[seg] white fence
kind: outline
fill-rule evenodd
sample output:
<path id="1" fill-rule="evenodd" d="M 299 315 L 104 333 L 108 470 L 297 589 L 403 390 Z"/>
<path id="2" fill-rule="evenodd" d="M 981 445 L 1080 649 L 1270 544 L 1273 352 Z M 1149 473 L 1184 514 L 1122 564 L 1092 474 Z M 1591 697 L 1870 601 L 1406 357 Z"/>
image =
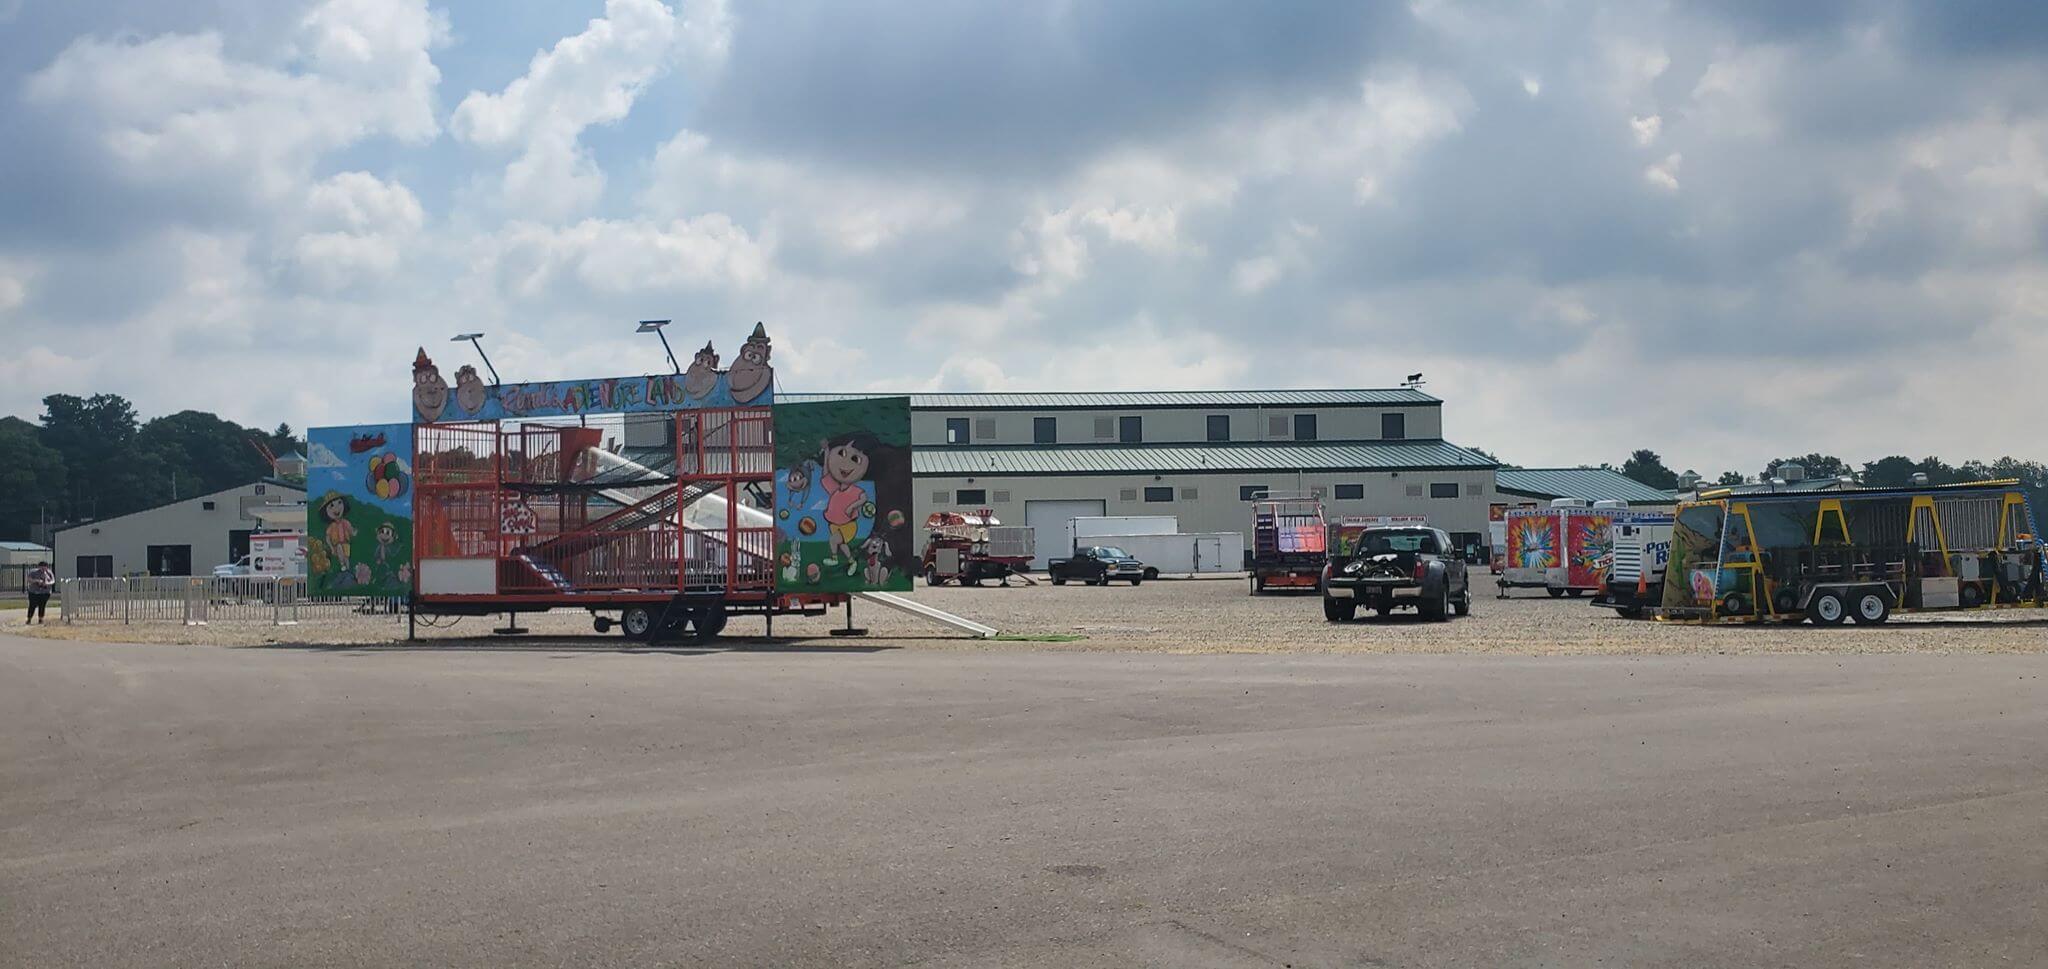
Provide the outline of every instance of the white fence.
<path id="1" fill-rule="evenodd" d="M 310 620 L 335 619 L 361 615 L 403 616 L 403 601 L 389 598 L 315 598 L 304 595 L 304 579 L 271 577 L 202 578 L 198 577 L 73 578 L 60 582 L 58 602 L 63 622 L 165 623 L 264 622 L 283 625 Z"/>

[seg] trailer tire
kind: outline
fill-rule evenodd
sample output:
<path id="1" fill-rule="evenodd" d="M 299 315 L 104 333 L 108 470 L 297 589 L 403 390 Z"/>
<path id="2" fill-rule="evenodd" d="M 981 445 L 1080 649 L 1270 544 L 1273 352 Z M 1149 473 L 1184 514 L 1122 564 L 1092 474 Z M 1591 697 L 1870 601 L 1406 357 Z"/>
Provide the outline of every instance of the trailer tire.
<path id="1" fill-rule="evenodd" d="M 1856 622 L 1860 625 L 1878 625 L 1886 622 L 1890 614 L 1890 604 L 1886 596 L 1876 590 L 1865 588 L 1852 594 Z"/>
<path id="2" fill-rule="evenodd" d="M 1551 587 L 1546 589 L 1550 597 L 1555 598 L 1561 598 L 1565 595 L 1565 591 L 1560 588 Z"/>
<path id="3" fill-rule="evenodd" d="M 605 634 L 609 633 L 614 623 L 612 619 L 602 616 L 594 616 L 593 621 L 593 627 L 596 633 Z"/>
<path id="4" fill-rule="evenodd" d="M 622 614 L 620 624 L 623 634 L 629 638 L 639 640 L 651 640 L 655 634 L 656 618 L 652 610 L 644 606 L 628 607 Z"/>
<path id="5" fill-rule="evenodd" d="M 1158 579 L 1160 572 L 1157 567 L 1146 567 L 1143 572 L 1143 577 L 1148 580 Z"/>
<path id="6" fill-rule="evenodd" d="M 1719 612 L 1724 615 L 1735 616 L 1748 616 L 1752 610 L 1751 605 L 1747 597 L 1737 591 L 1726 596 L 1721 602 Z"/>
<path id="7" fill-rule="evenodd" d="M 1815 625 L 1836 626 L 1843 624 L 1848 618 L 1848 604 L 1839 592 L 1829 589 L 1823 589 L 1815 593 L 1810 600 L 1806 611 L 1808 619 Z"/>
<path id="8" fill-rule="evenodd" d="M 1787 615 L 1795 614 L 1797 610 L 1797 602 L 1796 595 L 1790 588 L 1780 588 L 1772 597 L 1772 604 L 1774 612 Z"/>
<path id="9" fill-rule="evenodd" d="M 1578 598 L 1583 596 L 1585 590 L 1578 588 L 1571 588 L 1567 590 L 1567 595 L 1572 598 Z"/>
<path id="10" fill-rule="evenodd" d="M 1643 615 L 1643 608 L 1635 606 L 1617 608 L 1617 613 L 1619 617 L 1632 620 L 1641 619 Z"/>
<path id="11" fill-rule="evenodd" d="M 1975 583 L 1965 583 L 1960 586 L 1958 602 L 1961 608 L 1969 609 L 1979 607 L 1984 601 L 1984 595 L 1981 587 Z"/>

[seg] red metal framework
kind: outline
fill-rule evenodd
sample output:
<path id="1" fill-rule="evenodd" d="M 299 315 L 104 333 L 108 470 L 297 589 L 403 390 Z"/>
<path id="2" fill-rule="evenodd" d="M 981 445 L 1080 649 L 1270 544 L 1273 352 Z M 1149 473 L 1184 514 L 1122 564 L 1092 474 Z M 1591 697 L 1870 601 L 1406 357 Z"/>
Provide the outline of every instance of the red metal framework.
<path id="1" fill-rule="evenodd" d="M 464 600 L 515 599 L 523 604 L 594 605 L 608 598 L 689 595 L 762 602 L 773 596 L 774 518 L 749 503 L 768 493 L 773 474 L 773 423 L 769 408 L 728 408 L 676 412 L 673 461 L 643 466 L 595 452 L 602 433 L 582 426 L 469 424 L 419 425 L 416 434 L 416 568 L 429 559 L 495 559 L 495 593 L 463 592 Z M 423 580 L 421 596 L 435 599 L 437 592 Z M 615 474 L 620 464 L 646 473 Z"/>

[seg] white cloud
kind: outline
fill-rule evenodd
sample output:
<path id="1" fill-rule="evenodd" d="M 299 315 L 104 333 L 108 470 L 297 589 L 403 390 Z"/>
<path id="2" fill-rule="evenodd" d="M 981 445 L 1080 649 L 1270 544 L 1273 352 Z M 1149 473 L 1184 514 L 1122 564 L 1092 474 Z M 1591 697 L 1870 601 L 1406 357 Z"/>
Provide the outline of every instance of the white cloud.
<path id="1" fill-rule="evenodd" d="M 1640 146 L 1647 146 L 1655 142 L 1662 129 L 1662 118 L 1654 113 L 1647 116 L 1630 118 L 1630 126 L 1636 142 Z"/>
<path id="2" fill-rule="evenodd" d="M 1683 158 L 1680 153 L 1672 153 L 1644 170 L 1644 178 L 1653 185 L 1668 191 L 1676 191 L 1680 186 L 1677 175 Z"/>
<path id="3" fill-rule="evenodd" d="M 604 192 L 605 176 L 578 140 L 586 127 L 625 119 L 644 88 L 673 65 L 680 42 L 687 66 L 698 72 L 714 71 L 729 49 L 732 24 L 722 2 L 703 3 L 687 10 L 680 25 L 672 9 L 658 0 L 607 0 L 603 17 L 592 19 L 581 33 L 561 39 L 551 49 L 534 55 L 526 73 L 495 94 L 474 91 L 462 100 L 450 122 L 457 137 L 483 147 L 517 147 L 521 154 L 506 167 L 499 183 L 506 208 L 527 217 L 564 218 L 589 209 Z"/>
<path id="4" fill-rule="evenodd" d="M 634 294 L 666 289 L 717 289 L 754 286 L 764 281 L 770 273 L 772 245 L 756 239 L 725 215 L 713 214 L 661 223 L 643 220 L 586 219 L 569 226 L 553 227 L 535 223 L 514 223 L 503 233 L 492 256 L 496 278 L 521 294 L 535 297 L 561 281 L 571 281 L 595 293 Z"/>
<path id="5" fill-rule="evenodd" d="M 138 185 L 168 187 L 200 183 L 265 203 L 285 196 L 303 182 L 313 161 L 325 153 L 380 134 L 416 144 L 437 134 L 432 95 L 440 77 L 428 51 L 445 38 L 446 25 L 419 0 L 329 0 L 314 7 L 300 23 L 294 50 L 274 64 L 229 58 L 220 33 L 170 34 L 145 39 L 88 37 L 72 43 L 48 67 L 28 78 L 23 95 L 31 104 L 64 112 L 98 144 L 104 161 L 119 176 Z"/>

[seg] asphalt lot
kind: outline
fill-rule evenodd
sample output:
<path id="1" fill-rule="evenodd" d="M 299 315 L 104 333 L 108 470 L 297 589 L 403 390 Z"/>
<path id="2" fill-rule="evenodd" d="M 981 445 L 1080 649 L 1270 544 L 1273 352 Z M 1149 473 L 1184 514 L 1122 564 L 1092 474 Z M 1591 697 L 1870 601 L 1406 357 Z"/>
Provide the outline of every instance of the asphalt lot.
<path id="1" fill-rule="evenodd" d="M 2048 655 L 1337 656 L 834 648 L 623 652 L 599 645 L 235 649 L 0 638 L 0 964 L 12 966 L 1470 966 L 2044 965 L 2048 947 Z"/>

